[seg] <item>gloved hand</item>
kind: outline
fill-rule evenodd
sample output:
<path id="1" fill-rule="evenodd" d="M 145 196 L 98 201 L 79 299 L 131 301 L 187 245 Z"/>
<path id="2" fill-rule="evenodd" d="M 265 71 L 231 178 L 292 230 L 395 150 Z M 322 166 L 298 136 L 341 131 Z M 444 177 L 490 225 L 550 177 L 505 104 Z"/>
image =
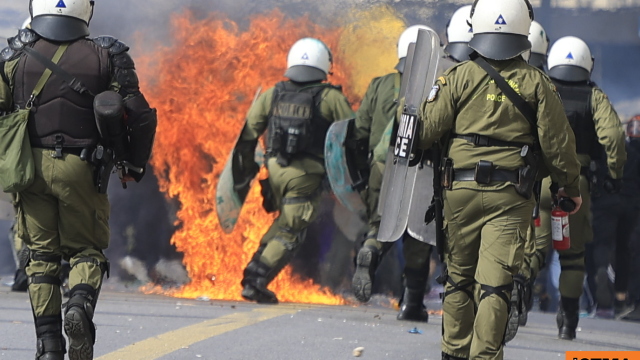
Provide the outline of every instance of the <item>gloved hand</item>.
<path id="1" fill-rule="evenodd" d="M 252 156 L 243 155 L 239 155 L 233 160 L 237 160 L 232 164 L 234 165 L 232 173 L 234 178 L 234 189 L 237 191 L 247 188 L 255 176 L 258 172 L 260 168 L 258 164 L 252 159 Z"/>
<path id="2" fill-rule="evenodd" d="M 603 183 L 603 187 L 605 191 L 610 194 L 615 194 L 619 193 L 622 187 L 622 179 L 614 179 L 609 176 L 606 176 Z"/>
<path id="3" fill-rule="evenodd" d="M 234 150 L 232 160 L 232 173 L 234 181 L 234 189 L 244 197 L 248 191 L 250 183 L 258 172 L 260 167 L 254 160 L 254 153 L 257 142 L 257 141 L 240 141 Z"/>

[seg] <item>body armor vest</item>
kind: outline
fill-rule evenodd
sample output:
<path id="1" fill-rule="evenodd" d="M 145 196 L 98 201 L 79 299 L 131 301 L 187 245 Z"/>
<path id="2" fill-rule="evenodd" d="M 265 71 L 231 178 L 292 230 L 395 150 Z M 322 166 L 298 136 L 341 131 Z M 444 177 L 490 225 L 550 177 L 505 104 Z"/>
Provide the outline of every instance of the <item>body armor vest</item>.
<path id="1" fill-rule="evenodd" d="M 267 155 L 272 156 L 277 156 L 281 158 L 289 159 L 295 155 L 303 153 L 321 157 L 324 151 L 324 143 L 326 134 L 330 124 L 320 113 L 319 106 L 321 100 L 320 95 L 323 90 L 330 85 L 324 84 L 302 87 L 290 82 L 280 82 L 276 84 L 268 121 L 267 144 Z"/>
<path id="2" fill-rule="evenodd" d="M 93 111 L 93 96 L 79 93 L 70 88 L 60 77 L 52 74 L 35 102 L 29 115 L 28 130 L 32 147 L 48 147 L 78 148 L 95 145 L 100 139 Z M 100 48 L 90 40 L 82 39 L 72 43 L 58 63 L 60 67 L 75 77 L 87 87 L 92 93 L 97 94 L 108 89 L 110 81 L 109 54 L 108 50 Z M 14 103 L 24 109 L 33 89 L 46 68 L 41 63 L 25 54 L 21 56 L 17 65 L 14 92 Z M 50 59 L 59 46 L 42 38 L 34 44 L 33 49 Z"/>
<path id="3" fill-rule="evenodd" d="M 562 100 L 565 112 L 576 139 L 576 153 L 581 154 L 589 155 L 592 159 L 596 159 L 601 157 L 602 149 L 596 133 L 591 103 L 592 103 L 593 84 L 589 83 L 576 85 L 553 80 L 556 86 Z"/>

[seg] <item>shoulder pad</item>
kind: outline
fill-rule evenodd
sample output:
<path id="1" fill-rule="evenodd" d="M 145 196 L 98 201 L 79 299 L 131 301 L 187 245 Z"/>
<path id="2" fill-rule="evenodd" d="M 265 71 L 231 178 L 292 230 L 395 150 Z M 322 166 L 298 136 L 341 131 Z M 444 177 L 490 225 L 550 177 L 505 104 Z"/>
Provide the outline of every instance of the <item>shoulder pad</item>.
<path id="1" fill-rule="evenodd" d="M 24 45 L 30 44 L 35 42 L 40 38 L 39 35 L 32 30 L 30 29 L 20 29 L 17 37 Z"/>
<path id="2" fill-rule="evenodd" d="M 7 62 L 13 59 L 17 52 L 9 47 L 5 47 L 1 52 L 0 50 L 0 61 Z"/>
<path id="3" fill-rule="evenodd" d="M 16 58 L 21 52 L 24 47 L 35 42 L 40 38 L 35 32 L 30 29 L 20 29 L 17 35 L 8 39 L 9 46 L 4 49 L 0 52 L 0 60 L 5 61 L 9 61 Z"/>
<path id="4" fill-rule="evenodd" d="M 129 47 L 125 44 L 119 41 L 115 38 L 111 36 L 101 36 L 93 39 L 93 42 L 104 49 L 108 49 L 110 54 L 114 55 L 122 53 L 129 50 Z"/>
<path id="5" fill-rule="evenodd" d="M 37 41 L 39 37 L 35 32 L 29 29 L 20 29 L 17 35 L 8 39 L 8 43 L 10 48 L 16 52 L 21 51 L 25 46 L 33 43 Z"/>

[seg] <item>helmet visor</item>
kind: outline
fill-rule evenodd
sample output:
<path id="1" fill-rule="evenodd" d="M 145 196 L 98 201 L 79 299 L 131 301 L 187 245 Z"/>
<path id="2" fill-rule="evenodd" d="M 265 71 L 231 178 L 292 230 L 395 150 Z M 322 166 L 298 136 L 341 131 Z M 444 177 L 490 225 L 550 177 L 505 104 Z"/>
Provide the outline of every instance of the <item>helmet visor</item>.
<path id="1" fill-rule="evenodd" d="M 454 42 L 446 45 L 445 52 L 451 57 L 458 62 L 462 62 L 468 60 L 470 55 L 473 51 L 473 49 L 469 47 L 469 44 L 465 42 Z"/>
<path id="2" fill-rule="evenodd" d="M 395 68 L 399 73 L 403 73 L 406 63 L 406 57 L 401 57 L 403 58 L 400 58 Z"/>
<path id="3" fill-rule="evenodd" d="M 588 81 L 590 78 L 590 73 L 585 69 L 581 67 L 572 65 L 559 65 L 549 69 L 548 74 L 551 78 L 558 80 L 572 82 L 577 82 Z"/>
<path id="4" fill-rule="evenodd" d="M 284 76 L 295 82 L 301 82 L 322 81 L 327 79 L 327 74 L 323 71 L 317 68 L 309 66 L 303 65 L 296 65 L 287 69 Z"/>
<path id="5" fill-rule="evenodd" d="M 495 60 L 505 60 L 514 58 L 528 50 L 530 50 L 531 46 L 527 36 L 517 34 L 505 33 L 478 33 L 480 34 L 475 34 L 469 43 L 469 47 L 476 51 L 483 57 Z"/>
<path id="6" fill-rule="evenodd" d="M 530 65 L 531 65 L 540 69 L 543 70 L 546 65 L 547 60 L 546 55 L 541 54 L 532 52 L 528 61 Z"/>
<path id="7" fill-rule="evenodd" d="M 31 29 L 43 38 L 55 41 L 73 41 L 85 37 L 89 35 L 89 31 L 87 23 L 80 19 L 74 17 L 57 15 L 38 15 L 31 22 Z"/>

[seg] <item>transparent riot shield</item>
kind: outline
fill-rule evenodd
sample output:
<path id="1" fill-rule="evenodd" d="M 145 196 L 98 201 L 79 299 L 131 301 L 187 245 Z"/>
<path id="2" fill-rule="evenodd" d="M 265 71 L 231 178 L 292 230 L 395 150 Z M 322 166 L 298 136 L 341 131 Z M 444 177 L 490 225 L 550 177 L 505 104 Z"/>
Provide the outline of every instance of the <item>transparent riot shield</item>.
<path id="1" fill-rule="evenodd" d="M 439 71 L 440 51 L 440 41 L 438 36 L 434 31 L 420 29 L 418 34 L 410 72 L 403 73 L 403 80 L 407 85 L 404 100 L 404 105 L 397 132 L 393 145 L 393 160 L 389 163 L 385 164 L 385 175 L 389 175 L 386 192 L 382 209 L 380 229 L 378 235 L 378 240 L 384 242 L 395 241 L 403 235 L 407 228 L 411 206 L 413 200 L 417 171 L 410 171 L 411 167 L 416 166 L 419 161 L 415 155 L 418 128 L 420 125 L 419 108 L 434 83 Z M 419 201 L 428 201 L 424 199 L 415 199 Z M 390 168 L 388 174 L 386 168 Z"/>
<path id="2" fill-rule="evenodd" d="M 367 222 L 367 208 L 360 194 L 365 188 L 367 184 L 368 174 L 365 173 L 368 169 L 358 169 L 356 158 L 358 150 L 353 146 L 349 146 L 347 142 L 351 137 L 355 123 L 355 119 L 350 119 L 335 122 L 331 125 L 327 133 L 325 143 L 325 161 L 327 176 L 333 192 L 339 202 L 350 211 L 358 215 L 361 220 Z M 363 155 L 365 158 L 361 163 L 366 163 L 366 143 Z"/>

